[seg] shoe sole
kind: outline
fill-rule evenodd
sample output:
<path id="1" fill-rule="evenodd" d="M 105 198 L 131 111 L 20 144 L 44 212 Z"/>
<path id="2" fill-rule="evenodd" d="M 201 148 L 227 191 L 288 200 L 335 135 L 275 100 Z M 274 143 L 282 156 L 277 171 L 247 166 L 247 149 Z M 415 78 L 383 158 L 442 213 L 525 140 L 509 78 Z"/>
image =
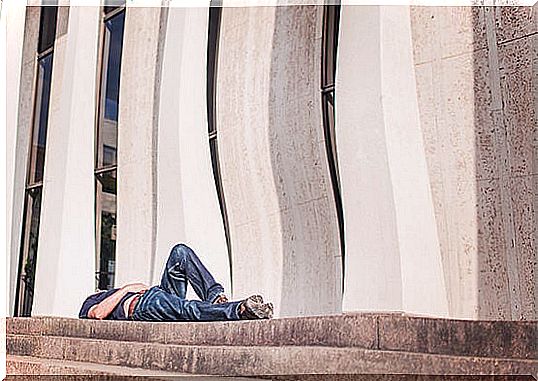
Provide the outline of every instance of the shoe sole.
<path id="1" fill-rule="evenodd" d="M 249 313 L 253 315 L 259 319 L 269 319 L 273 317 L 273 312 L 274 308 L 272 303 L 263 303 L 263 298 L 259 295 L 255 295 L 246 299 L 245 303 L 245 307 Z"/>

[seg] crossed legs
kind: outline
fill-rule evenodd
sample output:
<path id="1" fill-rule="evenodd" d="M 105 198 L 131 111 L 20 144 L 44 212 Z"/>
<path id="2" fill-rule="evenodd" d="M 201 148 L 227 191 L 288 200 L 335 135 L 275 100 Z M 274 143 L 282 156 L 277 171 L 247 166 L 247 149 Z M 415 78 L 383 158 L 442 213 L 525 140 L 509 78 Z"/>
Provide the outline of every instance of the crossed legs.
<path id="1" fill-rule="evenodd" d="M 183 299 L 186 298 L 187 283 L 190 283 L 200 300 L 212 303 L 225 291 L 221 284 L 216 282 L 214 278 L 191 248 L 184 244 L 177 244 L 172 249 L 166 264 L 161 280 L 160 286 L 163 290 L 176 295 Z"/>
<path id="2" fill-rule="evenodd" d="M 191 248 L 183 244 L 177 244 L 171 251 L 163 273 L 160 285 L 150 288 L 139 301 L 135 308 L 132 318 L 134 320 L 167 321 L 211 321 L 268 318 L 272 317 L 273 307 L 271 303 L 264 303 L 262 297 L 256 295 L 240 301 L 222 303 L 224 289 L 221 284 L 216 281 Z M 200 300 L 186 300 L 187 283 L 191 285 Z"/>

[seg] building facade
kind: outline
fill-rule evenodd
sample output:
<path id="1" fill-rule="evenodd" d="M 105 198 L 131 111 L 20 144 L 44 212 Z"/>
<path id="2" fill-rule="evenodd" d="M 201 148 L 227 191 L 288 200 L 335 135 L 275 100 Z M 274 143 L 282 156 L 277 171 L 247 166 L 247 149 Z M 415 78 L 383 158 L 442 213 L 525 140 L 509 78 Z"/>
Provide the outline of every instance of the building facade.
<path id="1" fill-rule="evenodd" d="M 175 8 L 32 6 L 11 9 L 8 16 L 7 199 L 7 252 L 10 314 L 76 316 L 82 300 L 90 293 L 135 281 L 157 284 L 170 248 L 179 241 L 191 245 L 235 300 L 258 292 L 275 303 L 277 316 L 304 316 L 359 311 L 394 311 L 443 317 L 510 320 L 537 319 L 538 275 L 538 133 L 536 128 L 538 44 L 538 7 L 472 7 L 328 6 L 226 7 Z"/>

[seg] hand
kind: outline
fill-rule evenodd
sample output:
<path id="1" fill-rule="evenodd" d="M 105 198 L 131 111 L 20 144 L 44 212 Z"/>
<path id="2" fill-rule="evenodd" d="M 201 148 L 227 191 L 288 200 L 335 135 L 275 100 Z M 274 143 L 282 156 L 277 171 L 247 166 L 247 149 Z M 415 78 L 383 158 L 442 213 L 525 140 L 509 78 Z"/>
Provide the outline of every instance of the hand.
<path id="1" fill-rule="evenodd" d="M 229 302 L 227 296 L 223 293 L 221 293 L 213 302 L 213 304 L 221 304 Z"/>
<path id="2" fill-rule="evenodd" d="M 144 293 L 149 287 L 146 285 L 142 283 L 131 283 L 133 284 L 128 284 L 123 287 L 124 290 L 128 292 L 140 293 Z"/>

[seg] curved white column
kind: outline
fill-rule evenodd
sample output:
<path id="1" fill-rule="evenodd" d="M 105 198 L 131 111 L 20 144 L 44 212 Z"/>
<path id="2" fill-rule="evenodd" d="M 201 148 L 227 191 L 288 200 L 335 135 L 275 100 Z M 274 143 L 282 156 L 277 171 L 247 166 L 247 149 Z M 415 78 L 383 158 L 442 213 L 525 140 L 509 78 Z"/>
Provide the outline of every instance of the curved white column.
<path id="1" fill-rule="evenodd" d="M 341 310 L 341 261 L 336 213 L 330 180 L 324 142 L 320 100 L 321 42 L 321 25 L 322 7 L 292 7 L 227 8 L 223 9 L 218 66 L 217 123 L 219 151 L 226 202 L 228 206 L 233 257 L 234 297 L 242 297 L 259 292 L 275 303 L 277 315 L 283 316 L 334 313 Z"/>
<path id="2" fill-rule="evenodd" d="M 344 310 L 393 310 L 440 315 L 447 315 L 447 301 L 423 144 L 417 105 L 408 7 L 359 7 L 347 6 L 342 8 L 339 45 L 336 92 L 336 130 L 346 229 L 346 262 Z"/>
<path id="3" fill-rule="evenodd" d="M 74 7 L 69 9 L 68 33 L 59 29 L 55 44 L 47 140 L 36 273 L 33 315 L 77 316 L 82 300 L 94 291 L 95 265 L 94 180 L 93 172 L 94 160 L 95 98 L 99 11 L 99 7 Z M 59 8 L 59 21 L 67 17 L 67 8 Z"/>
<path id="4" fill-rule="evenodd" d="M 230 287 L 230 278 L 228 254 L 224 232 L 224 228 L 213 175 L 209 145 L 206 100 L 206 67 L 208 20 L 208 7 L 195 8 L 170 8 L 169 12 L 164 49 L 160 103 L 157 163 L 157 246 L 156 264 L 153 276 L 154 282 L 158 282 L 170 249 L 175 243 L 182 242 L 186 243 L 194 249 L 218 281 L 229 291 Z"/>

